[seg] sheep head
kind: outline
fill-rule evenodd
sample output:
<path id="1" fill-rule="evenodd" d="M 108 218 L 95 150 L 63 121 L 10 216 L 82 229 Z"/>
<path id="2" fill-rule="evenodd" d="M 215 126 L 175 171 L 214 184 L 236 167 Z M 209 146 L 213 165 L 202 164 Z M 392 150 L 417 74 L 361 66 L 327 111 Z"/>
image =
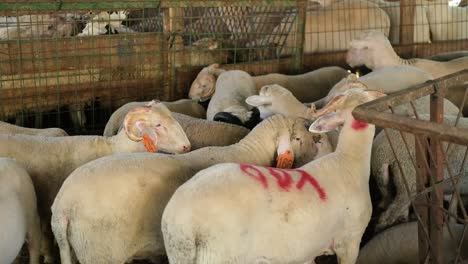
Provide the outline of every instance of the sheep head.
<path id="1" fill-rule="evenodd" d="M 198 100 L 202 102 L 207 100 L 211 98 L 211 96 L 215 93 L 216 81 L 217 77 L 225 70 L 219 69 L 219 64 L 213 64 L 209 66 L 202 69 L 193 82 L 190 89 L 189 94 L 189 98 Z"/>
<path id="2" fill-rule="evenodd" d="M 178 122 L 173 117 L 168 108 L 163 103 L 153 103 L 148 106 L 137 107 L 128 112 L 124 121 L 124 130 L 129 139 L 139 142 L 143 140 L 143 143 L 149 152 L 154 152 L 159 149 L 164 152 L 178 154 L 190 151 L 191 145 L 184 131 Z"/>
<path id="3" fill-rule="evenodd" d="M 325 107 L 320 110 L 320 117 L 309 127 L 309 131 L 315 133 L 325 133 L 330 131 L 336 128 L 344 123 L 351 115 L 352 110 L 357 106 L 370 101 L 386 96 L 386 94 L 380 92 L 374 91 L 369 91 L 359 88 L 353 88 L 335 96 Z"/>
<path id="4" fill-rule="evenodd" d="M 361 35 L 350 42 L 350 47 L 346 56 L 346 62 L 352 67 L 360 66 L 364 65 L 370 69 L 375 69 L 390 66 L 398 65 L 398 57 L 394 51 L 390 42 L 383 32 L 379 31 L 364 31 Z"/>
<path id="5" fill-rule="evenodd" d="M 277 162 L 276 167 L 283 168 L 299 167 L 311 161 L 317 153 L 317 148 L 315 144 L 314 137 L 315 135 L 307 131 L 307 120 L 300 118 L 296 118 L 292 119 L 288 118 L 286 119 L 293 121 L 292 126 L 290 122 L 286 127 L 278 130 L 277 138 L 277 143 L 276 147 L 277 151 Z M 283 119 L 284 117 L 277 115 L 272 117 L 273 119 Z"/>
<path id="6" fill-rule="evenodd" d="M 263 86 L 260 90 L 258 95 L 249 96 L 246 100 L 246 103 L 259 109 L 261 119 L 265 119 L 275 114 L 281 114 L 285 116 L 292 117 L 305 117 L 297 115 L 303 113 L 300 111 L 295 111 L 296 106 L 304 107 L 302 103 L 294 97 L 294 96 L 290 91 L 283 87 L 274 83 L 273 85 L 269 85 Z"/>

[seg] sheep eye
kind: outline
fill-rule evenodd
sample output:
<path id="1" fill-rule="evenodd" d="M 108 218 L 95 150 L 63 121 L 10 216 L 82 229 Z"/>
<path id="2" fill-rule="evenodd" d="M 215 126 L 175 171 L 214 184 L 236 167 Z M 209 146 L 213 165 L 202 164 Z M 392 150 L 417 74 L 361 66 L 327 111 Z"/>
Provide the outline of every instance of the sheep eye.
<path id="1" fill-rule="evenodd" d="M 156 124 L 155 127 L 157 128 L 161 126 L 161 124 Z"/>
<path id="2" fill-rule="evenodd" d="M 295 140 L 299 141 L 301 139 L 298 137 L 296 137 Z"/>

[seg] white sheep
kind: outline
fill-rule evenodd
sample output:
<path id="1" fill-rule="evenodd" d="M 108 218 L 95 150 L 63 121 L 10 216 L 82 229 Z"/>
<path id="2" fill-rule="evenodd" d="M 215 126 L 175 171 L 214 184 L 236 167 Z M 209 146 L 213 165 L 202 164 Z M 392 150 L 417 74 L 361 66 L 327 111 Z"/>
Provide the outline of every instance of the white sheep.
<path id="1" fill-rule="evenodd" d="M 372 157 L 371 162 L 372 174 L 382 195 L 382 199 L 379 205 L 386 210 L 380 215 L 377 226 L 377 230 L 381 230 L 388 226 L 400 221 L 408 221 L 410 201 L 404 183 L 402 174 L 404 174 L 409 185 L 410 191 L 410 196 L 416 194 L 416 172 L 412 161 L 415 157 L 415 143 L 414 138 L 411 134 L 403 133 L 405 139 L 408 144 L 410 153 L 409 154 L 399 131 L 388 129 L 389 140 L 384 131 L 380 132 L 375 138 L 372 150 Z M 452 170 L 453 174 L 463 173 L 463 169 L 468 174 L 468 166 L 461 168 L 466 150 L 466 146 L 452 144 L 452 146 L 447 154 L 448 165 Z M 454 116 L 444 115 L 444 122 L 453 126 L 457 117 Z M 468 118 L 461 118 L 457 126 L 464 128 L 468 128 Z M 391 197 L 390 179 L 388 179 L 391 174 L 396 191 L 395 197 Z M 460 192 L 468 195 L 468 184 L 462 184 Z M 390 140 L 395 148 L 396 158 L 388 141 Z M 424 120 L 428 120 L 429 116 L 427 114 L 418 116 Z M 453 191 L 451 184 L 445 187 L 447 191 Z M 447 170 L 443 169 L 446 179 L 448 176 Z M 443 143 L 443 150 L 446 150 L 447 143 Z M 400 164 L 403 172 L 400 171 Z"/>
<path id="2" fill-rule="evenodd" d="M 121 24 L 126 18 L 127 20 L 128 11 L 124 11 L 120 10 L 121 11 L 111 11 L 113 12 L 102 11 L 97 14 L 89 21 L 87 23 L 84 29 L 76 36 L 84 36 L 101 35 L 105 34 L 109 31 L 112 34 L 117 33 L 121 34 L 122 33 L 129 33 L 136 32 L 131 29 Z"/>
<path id="3" fill-rule="evenodd" d="M 400 58 L 395 52 L 386 36 L 380 32 L 376 31 L 369 31 L 362 34 L 356 39 L 350 42 L 350 48 L 347 53 L 346 60 L 348 64 L 352 67 L 364 65 L 370 69 L 375 70 L 390 66 L 407 65 L 416 67 L 432 75 L 433 78 L 439 78 L 468 68 L 468 57 L 464 57 L 445 62 L 434 61 L 416 58 L 407 60 Z"/>
<path id="4" fill-rule="evenodd" d="M 91 162 L 75 170 L 64 183 L 52 206 L 52 228 L 61 251 L 61 259 L 63 264 L 71 263 L 71 257 L 75 254 L 81 264 L 98 263 L 123 263 L 135 258 L 152 258 L 165 253 L 160 224 L 164 208 L 174 191 L 197 172 L 212 165 L 223 162 L 243 162 L 272 167 L 276 156 L 282 157 L 293 156 L 295 166 L 306 163 L 315 156 L 316 150 L 312 134 L 307 131 L 303 120 L 287 118 L 278 115 L 265 120 L 254 128 L 247 136 L 238 143 L 231 146 L 203 148 L 186 154 L 171 156 L 154 154 L 150 155 L 141 153 L 129 155 L 120 154 L 102 158 Z"/>
<path id="5" fill-rule="evenodd" d="M 361 249 L 356 264 L 363 264 L 376 263 L 383 264 L 411 264 L 418 263 L 419 258 L 418 247 L 418 227 L 417 222 L 410 222 L 401 224 L 390 228 L 375 236 Z M 461 241 L 464 231 L 464 226 L 459 224 L 450 224 L 450 229 L 444 225 L 444 232 L 442 244 L 443 246 L 443 263 L 455 263 L 459 242 Z M 462 247 L 460 251 L 462 260 L 468 258 L 468 237 L 464 235 Z"/>
<path id="6" fill-rule="evenodd" d="M 12 263 L 20 251 L 26 239 L 28 243 L 29 259 L 29 264 L 39 264 L 41 235 L 40 222 L 37 211 L 35 191 L 31 180 L 27 172 L 17 163 L 13 159 L 5 158 L 0 158 L 0 249 L 0 263 Z"/>
<path id="7" fill-rule="evenodd" d="M 288 75 L 276 73 L 267 74 L 265 75 L 253 76 L 257 92 L 260 92 L 261 88 L 266 85 L 278 84 L 288 89 L 296 98 L 302 102 L 311 102 L 323 97 L 327 94 L 327 93 L 336 83 L 349 74 L 347 71 L 340 67 L 331 66 L 329 67 L 324 67 L 307 73 L 296 75 Z M 206 67 L 201 71 L 193 82 L 188 96 L 193 99 L 197 99 L 201 101 L 206 101 L 215 93 L 216 80 L 221 73 L 226 71 L 220 68 L 219 64 L 213 64 Z"/>
<path id="8" fill-rule="evenodd" d="M 405 66 L 396 66 L 386 67 L 372 72 L 359 78 L 352 73 L 334 85 L 325 97 L 312 103 L 311 107 L 307 107 L 296 99 L 293 94 L 283 87 L 276 85 L 269 85 L 262 88 L 259 94 L 251 96 L 246 99 L 247 103 L 258 108 L 260 113 L 260 117 L 264 118 L 274 114 L 281 114 L 292 117 L 301 117 L 307 119 L 314 120 L 316 116 L 320 114 L 315 111 L 316 108 L 321 108 L 331 100 L 336 95 L 352 88 L 361 88 L 367 90 L 378 91 L 387 94 L 391 94 L 425 82 L 433 79 L 429 74 L 415 67 Z M 415 100 L 414 103 L 418 113 L 429 113 L 429 100 L 427 96 L 426 98 Z M 410 105 L 403 105 L 395 108 L 396 113 L 409 116 L 413 116 L 413 111 Z M 445 114 L 449 114 L 454 115 L 458 114 L 459 109 L 449 101 L 445 100 Z"/>
<path id="9" fill-rule="evenodd" d="M 306 14 L 304 48 L 305 53 L 325 52 L 347 50 L 349 41 L 364 31 L 373 29 L 380 31 L 385 35 L 389 35 L 390 27 L 390 18 L 378 5 L 367 1 L 357 0 L 345 0 L 335 2 L 328 6 L 317 9 L 308 9 Z M 282 48 L 281 37 L 281 33 L 290 26 L 290 22 L 294 14 L 289 14 L 284 17 L 283 22 L 274 29 L 272 34 L 274 37 L 255 41 L 268 45 L 276 45 Z M 289 34 L 282 50 L 282 55 L 290 55 L 292 50 L 291 47 L 296 47 L 296 34 Z"/>
<path id="10" fill-rule="evenodd" d="M 120 129 L 126 114 L 132 109 L 136 107 L 148 105 L 153 102 L 159 102 L 157 99 L 152 101 L 138 102 L 133 102 L 127 103 L 115 110 L 110 117 L 106 125 L 104 130 L 103 135 L 108 137 L 116 134 Z M 199 118 L 206 118 L 206 112 L 202 105 L 201 105 L 195 100 L 186 99 L 182 99 L 172 102 L 162 102 L 170 111 L 183 114 L 194 117 Z"/>
<path id="11" fill-rule="evenodd" d="M 124 122 L 124 130 L 113 137 L 91 136 L 45 137 L 25 135 L 0 135 L 0 156 L 15 158 L 19 164 L 25 168 L 33 180 L 37 195 L 39 212 L 42 221 L 44 240 L 42 244 L 45 248 L 44 253 L 47 261 L 51 261 L 49 248 L 52 237 L 49 226 L 50 220 L 50 207 L 62 183 L 71 172 L 78 167 L 90 161 L 103 156 L 119 153 L 140 152 L 158 150 L 171 153 L 183 153 L 190 150 L 190 144 L 183 130 L 177 122 L 171 115 L 170 111 L 162 104 L 158 104 L 151 106 L 139 107 L 128 113 Z"/>
<path id="12" fill-rule="evenodd" d="M 414 30 L 413 43 L 431 43 L 430 29 L 429 22 L 426 13 L 426 5 L 427 1 L 417 0 L 414 5 L 414 16 L 413 20 Z M 389 40 L 394 44 L 400 44 L 400 32 L 401 28 L 400 21 L 401 23 L 400 16 L 401 12 L 400 7 L 400 2 L 393 2 L 381 0 L 373 0 L 370 2 L 375 2 L 382 9 L 387 13 L 390 19 L 390 29 Z"/>
<path id="13" fill-rule="evenodd" d="M 211 146 L 224 146 L 236 143 L 248 134 L 250 130 L 244 127 L 227 123 L 195 118 L 181 114 L 176 113 L 172 113 L 174 118 L 181 126 L 185 132 L 191 144 L 191 150 L 195 150 L 201 148 Z M 110 121 L 108 123 L 109 126 Z"/>
<path id="14" fill-rule="evenodd" d="M 207 263 L 303 263 L 314 260 L 317 255 L 336 253 L 340 264 L 354 264 L 358 254 L 360 241 L 371 216 L 372 207 L 368 185 L 370 170 L 371 147 L 375 129 L 373 125 L 357 121 L 352 116 L 351 111 L 356 105 L 381 97 L 382 93 L 353 89 L 338 95 L 326 107 L 327 111 L 311 125 L 310 130 L 314 132 L 323 133 L 331 130 L 344 123 L 336 150 L 297 169 L 287 170 L 257 166 L 249 164 L 228 163 L 215 165 L 199 172 L 193 178 L 177 189 L 167 205 L 162 217 L 162 230 L 167 254 L 171 264 Z"/>
<path id="15" fill-rule="evenodd" d="M 53 137 L 61 136 L 65 136 L 69 135 L 62 129 L 58 128 L 51 128 L 39 129 L 29 128 L 18 126 L 4 122 L 0 121 L 0 134 L 24 134 L 29 135 L 50 136 L 55 136 Z"/>
<path id="16" fill-rule="evenodd" d="M 449 6 L 446 1 L 439 1 L 435 3 L 428 3 L 426 7 L 427 11 L 427 15 L 430 26 L 431 35 L 433 41 L 462 40 L 468 39 L 468 8 L 464 7 Z"/>
<path id="17" fill-rule="evenodd" d="M 250 121 L 253 116 L 252 107 L 245 102 L 245 99 L 250 96 L 256 94 L 255 84 L 252 77 L 246 72 L 238 70 L 233 70 L 229 71 L 226 71 L 220 74 L 216 82 L 215 92 L 210 101 L 207 110 L 207 120 L 223 121 L 229 123 L 243 125 Z"/>
<path id="18" fill-rule="evenodd" d="M 19 16 L 12 24 L 5 24 L 5 27 L 0 27 L 0 40 L 11 40 L 21 38 L 21 39 L 34 38 L 42 38 L 46 37 L 57 38 L 71 36 L 76 25 L 75 21 L 68 15 L 55 15 L 44 14 L 40 15 L 27 15 Z"/>

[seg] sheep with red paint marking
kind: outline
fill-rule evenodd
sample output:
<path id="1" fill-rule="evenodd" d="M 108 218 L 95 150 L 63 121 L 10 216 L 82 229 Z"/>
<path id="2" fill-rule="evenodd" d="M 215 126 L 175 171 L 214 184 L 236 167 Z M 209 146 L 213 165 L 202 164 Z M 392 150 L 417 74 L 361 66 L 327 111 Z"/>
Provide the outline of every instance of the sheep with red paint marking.
<path id="1" fill-rule="evenodd" d="M 24 135 L 0 135 L 0 156 L 14 158 L 31 176 L 36 191 L 38 202 L 38 208 L 41 219 L 44 240 L 42 244 L 46 262 L 53 262 L 50 248 L 53 238 L 50 228 L 50 207 L 63 182 L 74 169 L 88 162 L 104 156 L 120 153 L 142 152 L 159 150 L 170 153 L 183 153 L 190 150 L 190 144 L 182 128 L 172 116 L 170 111 L 162 103 L 150 106 L 135 108 L 127 114 L 124 124 L 124 129 L 114 137 L 90 136 L 47 137 Z"/>
<path id="2" fill-rule="evenodd" d="M 185 184 L 178 188 L 167 205 L 162 218 L 162 229 L 167 253 L 171 264 L 210 263 L 303 263 L 314 260 L 317 255 L 337 253 L 340 264 L 355 263 L 359 250 L 360 241 L 371 216 L 372 207 L 369 190 L 371 148 L 375 129 L 373 125 L 360 122 L 354 119 L 351 113 L 355 106 L 381 97 L 382 93 L 357 89 L 351 89 L 335 97 L 322 111 L 322 115 L 310 126 L 310 131 L 321 133 L 329 131 L 343 124 L 337 148 L 334 152 L 323 156 L 297 169 L 287 170 L 235 163 L 219 164 L 201 171 Z"/>
<path id="3" fill-rule="evenodd" d="M 287 165 L 300 166 L 308 162 L 316 155 L 314 135 L 308 132 L 304 120 L 289 118 L 277 115 L 263 121 L 238 143 L 230 146 L 204 148 L 185 154 L 172 156 L 153 154 L 122 154 L 105 157 L 88 163 L 75 170 L 65 181 L 52 206 L 52 228 L 60 249 L 62 263 L 70 263 L 75 255 L 81 264 L 108 263 L 124 263 L 136 258 L 152 259 L 165 253 L 161 229 L 161 216 L 168 201 L 175 190 L 199 171 L 212 165 L 224 162 L 238 162 L 255 164 L 263 166 L 273 166 L 278 158 L 278 164 L 287 163 L 292 156 L 294 163 Z"/>

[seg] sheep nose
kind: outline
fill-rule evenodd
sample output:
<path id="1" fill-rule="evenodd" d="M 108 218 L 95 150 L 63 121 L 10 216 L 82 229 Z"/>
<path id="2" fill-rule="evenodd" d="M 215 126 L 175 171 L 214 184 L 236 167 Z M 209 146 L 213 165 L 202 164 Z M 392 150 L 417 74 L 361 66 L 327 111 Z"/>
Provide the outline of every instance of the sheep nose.
<path id="1" fill-rule="evenodd" d="M 183 152 L 189 152 L 191 148 L 189 145 L 185 145 L 181 148 L 183 148 Z"/>

